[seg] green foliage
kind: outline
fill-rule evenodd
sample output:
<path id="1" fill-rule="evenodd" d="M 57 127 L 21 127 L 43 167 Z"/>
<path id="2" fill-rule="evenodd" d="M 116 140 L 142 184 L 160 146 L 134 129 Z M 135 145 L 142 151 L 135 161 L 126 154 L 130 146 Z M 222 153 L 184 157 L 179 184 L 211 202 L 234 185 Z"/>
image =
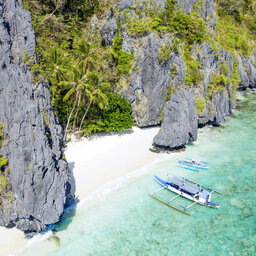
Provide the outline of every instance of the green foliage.
<path id="1" fill-rule="evenodd" d="M 245 24 L 248 25 L 248 21 L 252 21 L 255 14 L 255 1 L 253 0 L 216 0 L 216 3 L 217 1 L 219 7 L 217 11 L 218 11 L 218 15 L 222 17 L 227 16 L 233 16 L 236 22 L 241 24 Z"/>
<path id="2" fill-rule="evenodd" d="M 223 61 L 220 66 L 220 74 L 221 74 L 225 76 L 229 73 L 229 69 L 226 62 L 224 61 Z"/>
<path id="3" fill-rule="evenodd" d="M 1 175 L 0 176 L 0 193 L 4 193 L 3 192 L 8 185 L 9 185 L 7 180 L 5 176 Z"/>
<path id="4" fill-rule="evenodd" d="M 147 8 L 145 12 L 148 16 L 146 18 L 142 19 L 140 14 L 138 18 L 134 19 L 130 19 L 128 23 L 128 34 L 135 36 L 139 35 L 142 36 L 153 30 L 162 33 L 173 33 L 188 44 L 188 45 L 192 45 L 196 42 L 201 43 L 203 42 L 206 34 L 206 28 L 205 23 L 201 17 L 194 11 L 191 15 L 182 12 L 180 7 L 176 12 L 176 8 L 177 0 L 166 0 L 165 7 L 163 11 L 159 6 L 158 8 L 151 3 L 147 3 Z"/>
<path id="5" fill-rule="evenodd" d="M 168 23 L 173 17 L 175 13 L 176 0 L 167 0 L 165 3 L 165 8 L 162 14 L 161 15 L 161 19 L 162 19 L 164 23 Z"/>
<path id="6" fill-rule="evenodd" d="M 8 164 L 8 160 L 0 154 L 0 194 L 5 190 L 8 185 L 8 182 L 5 175 L 5 170 L 4 170 L 7 164 Z"/>
<path id="7" fill-rule="evenodd" d="M 188 47 L 185 47 L 183 55 L 185 61 L 187 74 L 185 80 L 186 85 L 192 86 L 194 85 L 198 85 L 201 81 L 203 77 L 202 76 L 199 71 L 199 69 L 200 65 L 198 60 L 196 57 L 195 59 L 192 57 Z"/>
<path id="8" fill-rule="evenodd" d="M 0 169 L 2 169 L 6 164 L 7 166 L 8 161 L 4 156 L 3 158 L 0 154 Z"/>
<path id="9" fill-rule="evenodd" d="M 4 126 L 2 122 L 0 122 L 0 149 L 2 147 L 2 143 L 4 138 L 3 133 Z"/>
<path id="10" fill-rule="evenodd" d="M 218 92 L 218 91 L 222 92 L 224 88 L 226 88 L 229 82 L 229 79 L 223 74 L 218 75 L 216 74 L 211 77 L 211 83 L 208 84 L 208 89 L 207 94 L 209 99 L 211 99 L 213 95 L 214 94 Z"/>
<path id="11" fill-rule="evenodd" d="M 219 74 L 221 75 L 216 75 L 211 77 L 212 83 L 215 85 L 225 87 L 228 85 L 228 78 L 223 74 Z"/>
<path id="12" fill-rule="evenodd" d="M 102 2 L 91 0 L 87 1 L 81 0 L 70 0 L 66 1 L 58 0 L 32 0 L 34 1 L 24 0 L 23 5 L 32 12 L 32 20 L 36 33 L 38 46 L 37 51 L 40 61 L 38 64 L 34 57 L 24 52 L 23 61 L 34 74 L 37 82 L 41 79 L 48 79 L 53 103 L 62 125 L 75 129 L 81 124 L 86 129 L 86 124 L 88 121 L 87 112 L 102 112 L 108 104 L 108 95 L 116 91 L 120 79 L 128 75 L 133 63 L 134 53 L 130 54 L 122 51 L 122 37 L 117 36 L 113 43 L 113 50 L 101 44 L 102 40 L 100 35 L 98 26 L 93 27 L 88 25 L 88 21 L 93 14 L 97 13 L 98 17 L 102 15 L 109 7 L 109 1 Z M 51 135 L 45 115 L 44 122 L 49 143 L 51 143 Z M 98 121 L 97 116 L 90 116 L 90 122 Z"/>
<path id="13" fill-rule="evenodd" d="M 88 113 L 88 117 L 86 121 L 83 126 L 83 130 L 87 135 L 98 132 L 104 131 L 108 132 L 115 131 L 121 131 L 124 129 L 128 129 L 135 125 L 131 116 L 132 109 L 130 103 L 126 99 L 119 96 L 115 94 L 108 94 L 109 103 L 105 109 L 101 110 L 98 108 L 90 109 L 92 110 Z"/>
<path id="14" fill-rule="evenodd" d="M 179 52 L 179 49 L 180 41 L 175 38 L 172 42 L 168 42 L 163 44 L 160 48 L 160 52 L 158 56 L 158 60 L 161 62 L 165 62 L 169 60 L 170 57 L 172 52 L 177 53 Z"/>
<path id="15" fill-rule="evenodd" d="M 195 104 L 197 111 L 198 115 L 199 115 L 204 111 L 206 104 L 205 100 L 200 98 L 198 95 L 196 98 Z"/>
<path id="16" fill-rule="evenodd" d="M 165 98 L 165 101 L 169 101 L 172 95 L 172 94 L 176 93 L 176 88 L 173 87 L 173 84 L 170 84 L 168 87 Z"/>
<path id="17" fill-rule="evenodd" d="M 199 12 L 201 8 L 202 10 L 203 6 L 203 0 L 198 0 L 198 2 L 194 4 L 193 9 L 194 12 Z"/>
<path id="18" fill-rule="evenodd" d="M 123 75 L 128 75 L 130 70 L 131 70 L 133 64 L 134 56 L 133 52 L 130 54 L 122 50 L 122 36 L 116 36 L 114 40 L 113 41 L 113 45 L 114 55 L 117 61 L 117 74 L 118 76 Z"/>
<path id="19" fill-rule="evenodd" d="M 179 8 L 175 16 L 168 21 L 168 26 L 176 32 L 178 33 L 179 37 L 190 45 L 194 44 L 196 42 L 201 43 L 204 41 L 204 37 L 206 32 L 206 28 L 205 23 L 201 17 L 196 13 L 193 13 L 190 15 L 183 13 L 181 9 Z"/>
<path id="20" fill-rule="evenodd" d="M 177 66 L 174 62 L 171 66 L 170 73 L 170 78 L 172 79 L 179 73 L 179 69 L 178 64 Z"/>
<path id="21" fill-rule="evenodd" d="M 217 30 L 217 36 L 216 38 L 219 42 L 225 49 L 234 53 L 236 51 L 243 54 L 247 56 L 251 54 L 254 44 L 251 40 L 255 40 L 255 32 L 254 28 L 255 22 L 255 13 L 253 10 L 253 5 L 251 1 L 243 0 L 218 0 L 218 6 L 217 11 L 218 15 Z"/>
<path id="22" fill-rule="evenodd" d="M 72 16 L 76 16 L 76 18 L 82 20 L 86 20 L 98 10 L 101 6 L 100 1 L 98 0 L 86 0 L 88 1 L 80 0 L 32 0 L 34 1 L 28 0 L 22 0 L 22 1 L 24 8 L 33 12 L 40 10 L 41 13 L 46 14 L 50 17 L 51 13 L 68 17 Z"/>
<path id="23" fill-rule="evenodd" d="M 138 35 L 142 36 L 146 34 L 152 30 L 148 22 L 149 21 L 144 21 L 137 19 L 132 19 L 129 23 L 128 34 L 134 36 Z"/>
<path id="24" fill-rule="evenodd" d="M 21 62 L 25 63 L 28 69 L 32 72 L 33 76 L 33 83 L 35 84 L 39 82 L 42 78 L 46 77 L 46 72 L 45 72 L 43 63 L 38 63 L 36 60 L 35 56 L 29 54 L 28 52 L 24 51 L 23 52 L 23 56 L 19 56 L 21 57 Z"/>
<path id="25" fill-rule="evenodd" d="M 171 55 L 171 44 L 169 43 L 165 43 L 165 44 L 161 46 L 159 55 L 158 56 L 158 60 L 161 62 L 165 62 L 169 60 Z"/>

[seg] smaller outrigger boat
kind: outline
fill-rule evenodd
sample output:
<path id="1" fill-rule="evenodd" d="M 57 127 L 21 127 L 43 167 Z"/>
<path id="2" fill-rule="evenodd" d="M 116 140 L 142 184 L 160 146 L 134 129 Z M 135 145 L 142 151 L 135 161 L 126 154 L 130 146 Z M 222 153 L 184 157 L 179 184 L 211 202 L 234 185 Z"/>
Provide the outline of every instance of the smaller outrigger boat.
<path id="1" fill-rule="evenodd" d="M 196 204 L 204 205 L 210 207 L 214 208 L 218 208 L 221 206 L 218 204 L 212 203 L 211 200 L 211 196 L 213 192 L 220 194 L 222 194 L 212 189 L 208 188 L 189 180 L 185 178 L 181 178 L 173 176 L 166 181 L 165 181 L 160 178 L 154 175 L 154 179 L 163 187 L 153 192 L 153 194 L 149 194 L 151 197 L 175 210 L 179 211 L 188 215 L 191 215 L 186 212 L 190 207 L 191 207 Z M 178 194 L 166 202 L 164 202 L 158 198 L 156 196 L 156 192 L 157 193 L 164 189 L 166 189 L 173 192 Z M 180 196 L 188 199 L 192 201 L 194 202 L 188 206 L 184 206 L 177 203 L 174 200 Z M 176 204 L 184 210 L 181 210 L 170 205 L 171 203 L 175 203 Z"/>
<path id="2" fill-rule="evenodd" d="M 196 169 L 207 169 L 210 167 L 207 164 L 207 162 L 200 161 L 196 161 L 192 159 L 188 158 L 183 159 L 185 160 L 177 160 L 177 161 L 180 165 L 178 167 L 195 171 L 199 171 Z M 191 169 L 192 168 L 194 169 Z"/>

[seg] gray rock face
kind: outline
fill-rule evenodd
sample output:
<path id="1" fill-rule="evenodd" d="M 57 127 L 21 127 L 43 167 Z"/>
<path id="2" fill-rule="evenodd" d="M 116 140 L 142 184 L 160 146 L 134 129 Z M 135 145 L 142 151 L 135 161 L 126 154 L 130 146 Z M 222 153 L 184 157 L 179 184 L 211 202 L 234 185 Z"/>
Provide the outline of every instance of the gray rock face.
<path id="1" fill-rule="evenodd" d="M 156 135 L 153 141 L 155 145 L 172 149 L 174 148 L 178 148 L 191 141 L 197 140 L 198 118 L 194 100 L 192 93 L 187 89 L 182 90 L 172 95 L 171 100 L 167 104 L 164 119 L 162 123 L 160 132 Z"/>
<path id="2" fill-rule="evenodd" d="M 225 121 L 230 114 L 232 108 L 236 105 L 233 101 L 233 88 L 231 77 L 234 71 L 232 54 L 227 51 L 216 46 L 205 43 L 200 45 L 196 44 L 192 47 L 191 54 L 194 60 L 199 64 L 198 71 L 200 78 L 197 83 L 192 86 L 186 84 L 186 79 L 188 68 L 185 63 L 184 52 L 184 44 L 181 43 L 178 50 L 171 46 L 171 51 L 164 58 L 164 60 L 159 59 L 162 48 L 169 44 L 173 45 L 173 38 L 160 33 L 150 32 L 146 32 L 142 35 L 129 35 L 127 31 L 126 20 L 122 18 L 121 31 L 123 41 L 122 50 L 126 52 L 131 53 L 134 49 L 134 65 L 130 73 L 128 85 L 123 86 L 123 94 L 132 104 L 134 120 L 139 127 L 146 127 L 156 125 L 161 125 L 161 130 L 154 140 L 154 145 L 162 147 L 175 148 L 183 146 L 188 142 L 196 139 L 197 129 L 197 125 L 202 126 L 212 121 L 221 122 Z M 181 7 L 183 12 L 189 14 L 196 11 L 206 23 L 209 29 L 213 29 L 217 19 L 213 0 L 177 0 L 177 8 Z M 239 71 L 241 78 L 241 88 L 252 87 L 256 87 L 256 58 L 252 56 L 248 59 L 243 57 L 238 60 Z M 120 6 L 121 17 L 124 16 L 124 10 L 126 10 L 126 14 L 131 18 L 139 16 L 135 9 L 139 7 L 141 11 L 140 16 L 142 19 L 146 17 L 145 6 L 150 1 L 139 1 L 143 3 L 138 6 L 138 1 L 134 0 L 122 0 Z M 222 65 L 226 65 L 228 72 L 224 75 L 227 79 L 226 85 L 221 82 L 215 85 L 213 77 L 219 76 L 223 72 L 227 71 L 221 71 Z M 165 8 L 165 0 L 152 0 L 151 3 L 160 8 Z M 199 114 L 195 114 L 196 106 Z M 104 38 L 108 38 L 105 34 Z"/>
<path id="3" fill-rule="evenodd" d="M 125 97 L 132 103 L 134 120 L 138 126 L 143 127 L 161 124 L 161 131 L 154 141 L 155 145 L 162 147 L 179 147 L 186 144 L 189 141 L 188 136 L 188 128 L 184 129 L 184 133 L 182 136 L 176 125 L 185 122 L 184 119 L 178 120 L 172 129 L 170 123 L 173 120 L 168 116 L 173 115 L 173 111 L 177 111 L 177 116 L 181 113 L 176 108 L 169 113 L 171 104 L 176 104 L 177 98 L 182 96 L 179 94 L 169 100 L 165 98 L 171 84 L 172 90 L 171 94 L 182 91 L 186 88 L 185 82 L 185 78 L 187 74 L 185 63 L 181 51 L 172 51 L 169 57 L 163 61 L 158 60 L 161 47 L 168 44 L 172 45 L 172 38 L 166 37 L 159 38 L 153 33 L 142 38 L 133 39 L 127 33 L 123 33 L 123 50 L 129 51 L 134 47 L 135 57 L 134 71 L 130 72 L 130 83 L 128 88 L 124 90 Z M 211 100 L 207 100 L 208 87 L 211 82 L 211 78 L 213 74 L 219 74 L 220 66 L 224 60 L 230 72 L 227 75 L 228 79 L 233 71 L 233 58 L 231 54 L 224 50 L 220 50 L 217 57 L 216 53 L 207 43 L 203 43 L 197 50 L 197 44 L 192 50 L 192 56 L 198 59 L 200 66 L 199 72 L 203 75 L 201 83 L 202 85 L 197 88 L 193 88 L 193 94 L 191 90 L 189 96 L 193 99 L 190 103 L 195 110 L 195 100 L 198 97 L 205 100 L 205 108 L 197 117 L 199 125 L 204 125 L 211 121 L 222 122 L 230 115 L 230 110 L 232 107 L 232 83 L 229 87 L 214 93 Z M 174 132 L 173 128 L 177 133 L 177 139 L 169 134 Z M 193 132 L 191 139 L 196 137 Z M 187 126 L 191 127 L 189 121 Z M 173 144 L 169 141 L 171 137 Z M 168 121 L 166 125 L 166 117 Z M 179 142 L 183 139 L 183 143 Z"/>
<path id="4" fill-rule="evenodd" d="M 106 20 L 104 21 L 103 22 L 102 26 L 100 30 L 100 33 L 103 39 L 104 43 L 108 45 L 112 45 L 112 42 L 115 37 L 117 34 L 117 18 L 115 14 L 111 11 L 110 11 Z"/>
<path id="5" fill-rule="evenodd" d="M 198 59 L 202 69 L 204 75 L 203 82 L 205 93 L 207 93 L 209 83 L 211 83 L 211 73 L 219 73 L 220 66 L 223 61 L 226 63 L 229 70 L 227 76 L 230 80 L 230 76 L 233 72 L 233 58 L 231 54 L 223 49 L 217 53 L 220 55 L 216 58 L 216 53 L 207 43 L 203 43 L 199 48 Z M 230 109 L 232 108 L 232 100 L 231 102 L 232 94 L 232 83 L 231 86 L 221 92 L 220 91 L 214 94 L 211 101 L 208 101 L 205 109 L 199 116 L 199 125 L 203 125 L 211 121 L 223 122 L 228 117 L 230 113 Z"/>
<path id="6" fill-rule="evenodd" d="M 207 25 L 211 27 L 216 23 L 217 19 L 216 13 L 215 12 L 214 1 L 212 0 L 203 0 L 202 2 L 198 0 L 177 0 L 178 4 L 178 6 L 180 6 L 183 12 L 189 14 L 193 12 L 194 11 L 198 12 L 202 19 L 207 22 Z"/>
<path id="7" fill-rule="evenodd" d="M 136 61 L 135 66 L 135 71 L 131 72 L 131 79 L 129 89 L 124 93 L 128 99 L 132 104 L 133 110 L 133 116 L 138 126 L 142 127 L 156 125 L 160 124 L 160 117 L 164 109 L 166 92 L 171 82 L 176 85 L 180 81 L 184 81 L 186 74 L 184 61 L 180 52 L 172 53 L 170 57 L 167 61 L 163 62 L 158 59 L 160 46 L 172 40 L 169 38 L 158 40 L 153 33 L 143 39 L 141 47 L 135 49 L 135 56 Z M 171 68 L 174 64 L 179 71 L 173 80 L 170 77 Z"/>
<path id="8" fill-rule="evenodd" d="M 249 87 L 252 88 L 256 88 L 256 59 L 255 55 L 253 55 L 248 58 L 242 57 L 238 57 L 238 65 L 239 75 L 241 79 L 240 88 L 241 89 L 245 89 Z"/>
<path id="9" fill-rule="evenodd" d="M 222 122 L 226 120 L 227 116 L 231 115 L 230 114 L 230 110 L 229 97 L 227 94 L 219 92 L 217 92 L 217 93 L 213 95 L 212 101 L 213 105 L 214 103 L 215 109 L 214 121 L 218 122 Z"/>
<path id="10" fill-rule="evenodd" d="M 47 83 L 41 82 L 36 85 L 32 85 L 32 76 L 25 63 L 21 61 L 24 50 L 31 56 L 35 56 L 35 38 L 29 13 L 23 9 L 18 0 L 1 0 L 0 5 L 0 32 L 1 36 L 0 51 L 0 118 L 4 125 L 4 141 L 0 152 L 8 159 L 9 173 L 8 181 L 11 187 L 11 191 L 14 197 L 7 204 L 0 204 L 0 225 L 11 227 L 15 226 L 30 235 L 37 233 L 44 229 L 46 225 L 58 222 L 64 208 L 74 202 L 74 194 L 75 186 L 73 177 L 67 163 L 64 159 L 61 147 L 62 143 L 62 128 L 57 124 L 50 100 L 49 89 Z"/>
<path id="11" fill-rule="evenodd" d="M 120 4 L 120 6 L 119 11 L 122 12 L 122 11 L 131 7 L 133 3 L 133 0 L 122 0 Z"/>

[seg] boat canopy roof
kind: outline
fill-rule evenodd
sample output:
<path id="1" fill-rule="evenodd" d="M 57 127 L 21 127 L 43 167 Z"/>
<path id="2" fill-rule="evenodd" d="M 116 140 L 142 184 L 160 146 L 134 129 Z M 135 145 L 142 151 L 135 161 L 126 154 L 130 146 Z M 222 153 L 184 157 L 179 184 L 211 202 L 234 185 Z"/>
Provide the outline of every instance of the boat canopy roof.
<path id="1" fill-rule="evenodd" d="M 172 182 L 173 184 L 178 186 L 181 187 L 184 185 L 184 179 L 173 176 L 170 180 L 171 184 Z"/>
<path id="2" fill-rule="evenodd" d="M 189 183 L 185 183 L 183 187 L 182 188 L 183 190 L 191 194 L 196 194 L 200 192 L 200 189 L 197 187 Z"/>
<path id="3" fill-rule="evenodd" d="M 207 198 L 207 195 L 208 197 L 211 193 L 205 190 L 202 190 L 199 194 L 199 196 L 205 199 Z"/>
<path id="4" fill-rule="evenodd" d="M 196 194 L 200 192 L 200 189 L 198 187 L 186 182 L 185 181 L 184 179 L 173 176 L 170 180 L 171 183 L 178 186 L 184 190 L 185 191 L 191 194 Z"/>

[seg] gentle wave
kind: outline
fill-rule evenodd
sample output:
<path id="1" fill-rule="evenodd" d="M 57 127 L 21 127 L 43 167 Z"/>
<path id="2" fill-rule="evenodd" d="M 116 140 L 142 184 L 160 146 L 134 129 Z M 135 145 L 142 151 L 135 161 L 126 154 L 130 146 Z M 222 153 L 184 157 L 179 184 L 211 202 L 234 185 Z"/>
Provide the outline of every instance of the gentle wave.
<path id="1" fill-rule="evenodd" d="M 78 203 L 77 208 L 80 209 L 89 201 L 97 201 L 105 199 L 109 194 L 118 189 L 129 182 L 132 179 L 142 175 L 148 172 L 149 168 L 154 166 L 155 165 L 165 161 L 168 159 L 175 157 L 179 154 L 182 154 L 180 153 L 174 153 L 170 154 L 165 154 L 160 158 L 155 160 L 149 164 L 144 166 L 141 168 L 132 172 L 128 173 L 109 182 L 104 185 L 89 196 L 83 199 Z"/>
<path id="2" fill-rule="evenodd" d="M 30 247 L 37 243 L 39 243 L 50 238 L 53 234 L 52 230 L 48 230 L 48 231 L 41 233 L 28 240 L 27 244 L 18 250 L 13 253 L 12 253 L 7 256 L 16 256 L 24 251 Z"/>

